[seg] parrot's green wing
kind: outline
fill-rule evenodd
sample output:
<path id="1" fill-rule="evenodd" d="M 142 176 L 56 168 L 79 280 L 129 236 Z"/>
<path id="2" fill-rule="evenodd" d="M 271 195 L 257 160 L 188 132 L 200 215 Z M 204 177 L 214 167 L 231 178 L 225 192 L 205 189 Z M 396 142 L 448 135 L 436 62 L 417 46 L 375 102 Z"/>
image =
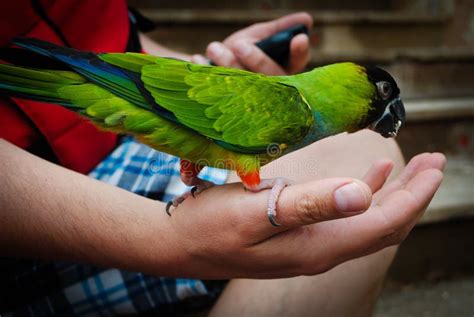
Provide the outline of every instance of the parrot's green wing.
<path id="1" fill-rule="evenodd" d="M 301 141 L 308 132 L 313 122 L 312 112 L 301 96 L 296 88 L 280 83 L 277 78 L 229 68 L 198 65 L 176 60 L 163 58 L 153 58 L 153 63 L 150 57 L 137 54 L 104 54 L 100 58 L 110 63 L 135 72 L 141 71 L 141 79 L 146 90 L 150 92 L 157 105 L 173 113 L 179 123 L 209 138 L 213 139 L 220 145 L 233 151 L 247 153 L 257 153 L 264 152 L 270 144 L 283 144 L 290 145 Z"/>

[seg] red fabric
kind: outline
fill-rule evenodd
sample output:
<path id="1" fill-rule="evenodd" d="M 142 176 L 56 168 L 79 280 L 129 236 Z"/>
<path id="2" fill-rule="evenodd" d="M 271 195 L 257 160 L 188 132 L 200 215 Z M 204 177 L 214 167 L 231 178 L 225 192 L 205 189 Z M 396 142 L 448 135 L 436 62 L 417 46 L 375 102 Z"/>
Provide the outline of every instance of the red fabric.
<path id="1" fill-rule="evenodd" d="M 5 99 L 0 99 L 0 137 L 1 137 L 22 148 L 29 148 L 36 142 L 37 142 L 40 136 L 37 131 L 29 120 L 24 114 L 11 100 Z"/>
<path id="2" fill-rule="evenodd" d="M 17 99 L 12 99 L 13 103 L 0 98 L 0 137 L 28 150 L 40 137 L 44 137 L 56 156 L 60 164 L 66 167 L 82 173 L 87 173 L 105 157 L 115 146 L 117 135 L 97 130 L 93 125 L 76 114 L 59 106 Z M 129 29 L 128 13 L 125 1 L 111 0 L 42 0 L 42 4 L 51 20 L 58 26 L 73 48 L 101 52 L 123 52 L 126 47 Z M 14 1 L 0 1 L 0 45 L 7 45 L 14 36 L 25 36 L 38 38 L 62 45 L 61 41 L 49 26 L 36 15 L 27 0 L 18 0 Z"/>

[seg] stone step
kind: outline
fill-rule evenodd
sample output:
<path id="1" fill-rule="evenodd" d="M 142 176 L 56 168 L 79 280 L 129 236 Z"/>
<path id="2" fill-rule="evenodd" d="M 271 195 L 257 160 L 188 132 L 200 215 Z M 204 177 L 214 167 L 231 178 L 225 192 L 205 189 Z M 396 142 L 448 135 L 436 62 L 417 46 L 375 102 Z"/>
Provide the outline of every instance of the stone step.
<path id="1" fill-rule="evenodd" d="M 186 0 L 177 1 L 173 0 L 129 0 L 128 3 L 133 6 L 137 6 L 142 8 L 171 9 L 194 9 L 207 10 L 218 9 L 222 10 L 229 9 L 272 10 L 274 9 L 297 10 L 335 10 L 358 11 L 364 10 L 385 11 L 404 11 L 409 12 L 414 11 L 435 13 L 449 11 L 453 8 L 452 0 L 440 0 L 436 1 L 424 0 L 360 0 L 356 1 L 338 0 L 320 0 L 316 1 L 310 0 L 294 0 L 290 1 L 286 0 L 242 0 L 237 2 L 228 0 L 216 1 L 212 1 L 200 0 L 202 1 Z"/>
<path id="2" fill-rule="evenodd" d="M 388 273 L 385 286 L 374 313 L 374 317 L 423 316 L 471 316 L 474 311 L 474 256 L 474 241 L 472 234 L 474 230 L 474 218 L 467 219 L 460 219 L 415 227 L 405 241 L 401 244 L 394 261 Z"/>
<path id="3" fill-rule="evenodd" d="M 294 12 L 294 10 L 280 9 L 263 10 L 261 9 L 217 9 L 213 8 L 199 9 L 144 9 L 140 10 L 143 14 L 160 25 L 165 24 L 187 24 L 198 25 L 202 24 L 229 25 L 245 25 L 278 18 L 284 15 Z M 452 12 L 446 12 L 434 14 L 430 13 L 397 11 L 359 10 L 304 10 L 313 16 L 315 25 L 324 24 L 407 24 L 411 25 L 428 24 L 443 24 L 449 22 L 452 16 Z"/>
<path id="4" fill-rule="evenodd" d="M 394 262 L 388 273 L 386 290 L 398 291 L 394 288 L 412 286 L 421 283 L 435 283 L 443 280 L 469 276 L 474 277 L 474 239 L 471 238 L 474 231 L 474 218 L 465 218 L 433 224 L 417 226 L 401 245 Z M 462 316 L 455 314 L 451 314 L 447 316 Z M 471 308 L 474 301 L 470 300 Z M 407 316 L 400 314 L 394 316 Z M 433 315 L 422 315 L 425 316 L 435 316 Z"/>
<path id="5" fill-rule="evenodd" d="M 421 316 L 439 317 L 454 316 L 472 316 L 474 309 L 473 297 L 474 291 L 474 276 L 465 276 L 454 279 L 443 280 L 439 282 L 426 282 L 415 284 L 411 284 L 388 288 L 385 289 L 378 301 L 373 316 L 378 317 Z"/>
<path id="6" fill-rule="evenodd" d="M 445 154 L 448 160 L 442 185 L 419 223 L 423 225 L 454 219 L 474 216 L 474 97 L 467 97 L 463 98 L 428 99 L 414 100 L 404 100 L 407 116 L 407 124 L 402 129 L 397 139 L 407 160 L 418 153 L 439 151 Z"/>
<path id="7" fill-rule="evenodd" d="M 467 97 L 463 98 L 428 99 L 414 100 L 405 100 L 404 103 L 407 114 L 407 120 L 410 121 L 444 120 L 455 119 L 467 119 L 469 118 L 474 119 L 474 97 Z"/>
<path id="8" fill-rule="evenodd" d="M 385 64 L 404 62 L 433 63 L 474 63 L 474 49 L 470 47 L 457 47 L 453 48 L 443 47 L 428 47 L 388 48 L 379 49 L 361 48 L 345 51 L 340 51 L 336 49 L 322 49 L 317 47 L 312 49 L 311 64 L 316 65 L 322 65 L 341 61 L 366 62 Z"/>
<path id="9" fill-rule="evenodd" d="M 424 215 L 418 224 L 428 224 L 460 218 L 470 217 L 474 217 L 474 165 L 473 156 L 448 156 L 448 160 L 442 185 L 436 194 Z"/>

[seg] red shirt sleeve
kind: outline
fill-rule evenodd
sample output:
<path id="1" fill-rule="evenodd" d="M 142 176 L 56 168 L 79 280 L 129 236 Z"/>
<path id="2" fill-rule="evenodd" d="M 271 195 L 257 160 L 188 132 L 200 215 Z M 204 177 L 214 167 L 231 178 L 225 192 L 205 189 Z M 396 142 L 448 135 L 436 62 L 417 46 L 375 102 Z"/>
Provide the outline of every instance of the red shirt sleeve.
<path id="1" fill-rule="evenodd" d="M 103 159 L 116 146 L 117 136 L 112 133 L 100 131 L 89 122 L 70 111 L 56 105 L 17 99 L 0 99 L 0 136 L 20 147 L 27 149 L 31 147 L 41 138 L 48 143 L 59 163 L 66 167 L 82 173 L 87 173 Z M 126 48 L 129 32 L 128 10 L 125 1 L 95 0 L 42 0 L 41 4 L 48 16 L 59 28 L 72 47 L 80 49 L 101 52 L 123 52 Z M 14 36 L 25 36 L 43 39 L 57 44 L 65 45 L 51 27 L 40 18 L 30 5 L 30 1 L 0 1 L 0 42 L 2 46 L 7 45 Z"/>

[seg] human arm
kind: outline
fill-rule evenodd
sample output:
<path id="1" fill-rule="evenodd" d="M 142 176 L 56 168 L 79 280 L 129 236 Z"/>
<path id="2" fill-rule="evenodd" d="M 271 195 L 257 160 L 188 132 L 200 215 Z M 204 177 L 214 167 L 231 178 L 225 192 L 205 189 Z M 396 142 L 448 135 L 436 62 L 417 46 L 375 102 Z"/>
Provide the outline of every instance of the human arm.
<path id="1" fill-rule="evenodd" d="M 0 223 L 4 229 L 0 234 L 0 251 L 4 256 L 31 257 L 52 260 L 68 260 L 91 263 L 98 265 L 131 268 L 146 262 L 145 255 L 150 251 L 149 238 L 152 237 L 163 242 L 153 247 L 153 252 L 159 254 L 160 265 L 176 262 L 171 252 L 160 249 L 162 245 L 171 246 L 167 238 L 171 229 L 168 222 L 156 223 L 160 220 L 159 203 L 139 196 L 116 187 L 111 186 L 45 161 L 22 150 L 5 141 L 0 139 L 0 151 L 2 183 L 0 194 Z"/>
<path id="2" fill-rule="evenodd" d="M 99 182 L 42 160 L 4 141 L 0 141 L 0 171 L 3 176 L 0 198 L 1 212 L 0 250 L 3 255 L 71 260 L 127 269 L 163 276 L 211 278 L 253 277 L 260 278 L 320 273 L 342 262 L 400 242 L 412 227 L 430 200 L 441 180 L 444 157 L 438 154 L 426 154 L 412 160 L 400 177 L 377 192 L 384 182 L 390 163 L 378 162 L 367 174 L 365 182 L 344 178 L 332 178 L 291 186 L 284 190 L 278 205 L 280 228 L 273 228 L 266 218 L 265 209 L 268 192 L 252 193 L 244 192 L 240 184 L 231 184 L 209 189 L 192 201 L 187 199 L 169 218 L 165 213 L 163 203 L 151 200 Z M 349 182 L 356 183 L 361 201 L 349 207 L 360 212 L 341 212 L 336 203 L 334 191 Z M 370 205 L 370 188 L 376 193 L 373 197 L 376 204 L 365 213 L 359 214 Z M 346 221 L 321 221 L 345 217 Z"/>
<path id="3" fill-rule="evenodd" d="M 144 51 L 148 54 L 158 56 L 175 58 L 187 61 L 191 60 L 191 55 L 176 51 L 162 45 L 153 40 L 149 37 L 143 33 L 139 33 L 139 39 Z"/>

